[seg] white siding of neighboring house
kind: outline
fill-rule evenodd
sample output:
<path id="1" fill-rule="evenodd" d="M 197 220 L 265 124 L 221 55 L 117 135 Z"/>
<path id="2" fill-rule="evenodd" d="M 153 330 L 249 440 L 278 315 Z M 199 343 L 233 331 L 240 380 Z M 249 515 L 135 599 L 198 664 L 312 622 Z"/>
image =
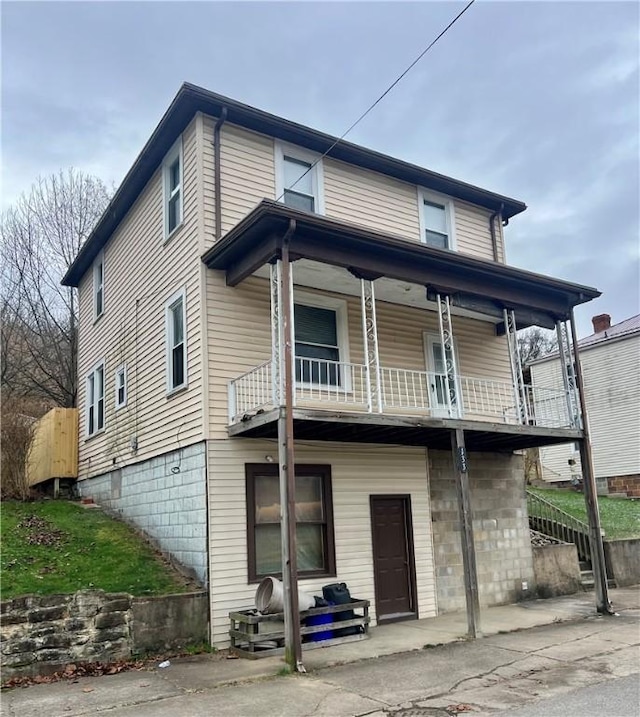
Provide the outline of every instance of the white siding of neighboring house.
<path id="1" fill-rule="evenodd" d="M 323 158 L 325 208 L 326 216 L 353 223 L 413 241 L 420 241 L 420 210 L 417 187 L 384 175 L 329 158 Z M 276 199 L 274 139 L 225 122 L 221 130 L 221 165 L 222 233 L 226 233 L 264 198 Z M 463 253 L 486 259 L 494 259 L 488 222 L 491 211 L 454 199 L 454 222 L 458 250 Z M 205 117 L 204 166 L 204 183 L 205 224 L 208 246 L 214 241 L 214 160 L 213 137 L 215 118 Z M 495 221 L 499 259 L 504 262 L 504 241 L 500 222 Z"/>
<path id="2" fill-rule="evenodd" d="M 87 271 L 79 286 L 78 404 L 79 408 L 79 478 L 84 479 L 203 439 L 203 366 L 201 332 L 201 267 L 199 259 L 201 251 L 199 228 L 201 223 L 199 182 L 202 173 L 197 157 L 199 119 L 194 119 L 183 133 L 183 226 L 165 243 L 163 233 L 163 202 L 162 173 L 159 167 L 104 248 L 104 315 L 93 323 L 92 270 Z M 167 398 L 165 372 L 165 324 L 164 305 L 167 299 L 182 287 L 186 288 L 188 388 Z M 105 431 L 90 438 L 85 435 L 86 407 L 86 374 L 99 359 L 105 359 Z M 127 365 L 128 401 L 125 408 L 115 410 L 114 372 L 123 363 Z M 130 442 L 134 435 L 138 440 L 138 455 L 131 453 Z"/>
<path id="3" fill-rule="evenodd" d="M 580 350 L 584 378 L 595 474 L 599 478 L 640 474 L 640 363 L 640 334 L 625 339 L 608 341 Z M 544 479 L 549 481 L 570 480 L 571 474 L 567 459 L 575 457 L 579 466 L 579 460 L 572 443 L 539 449 Z M 547 385 L 554 380 L 561 387 L 560 362 L 556 359 L 533 365 L 531 369 L 534 383 Z"/>
<path id="4" fill-rule="evenodd" d="M 435 585 L 426 450 L 417 448 L 345 444 L 297 442 L 296 447 L 296 463 L 331 464 L 337 577 L 300 580 L 300 588 L 312 594 L 321 593 L 323 584 L 346 581 L 353 597 L 371 600 L 371 614 L 375 618 L 375 601 L 370 509 L 370 494 L 410 494 L 411 500 L 419 616 L 423 617 L 436 616 Z M 277 458 L 277 441 L 249 439 L 209 441 L 209 476 L 211 596 L 212 639 L 217 645 L 228 641 L 229 611 L 253 607 L 257 584 L 248 584 L 245 463 L 265 463 L 267 454 Z"/>

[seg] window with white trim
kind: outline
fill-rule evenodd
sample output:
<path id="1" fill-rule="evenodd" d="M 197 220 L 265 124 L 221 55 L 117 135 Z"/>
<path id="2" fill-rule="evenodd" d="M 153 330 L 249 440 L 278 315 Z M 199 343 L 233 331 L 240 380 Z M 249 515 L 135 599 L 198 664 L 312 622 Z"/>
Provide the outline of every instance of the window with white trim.
<path id="1" fill-rule="evenodd" d="M 86 381 L 86 432 L 87 436 L 91 436 L 103 430 L 105 425 L 105 417 L 104 382 L 105 368 L 104 359 L 95 366 L 87 376 Z"/>
<path id="2" fill-rule="evenodd" d="M 346 306 L 343 301 L 322 297 L 314 297 L 307 300 L 297 300 L 294 305 L 295 370 L 297 382 L 305 384 L 316 384 L 346 388 L 346 377 L 340 363 L 348 360 L 346 348 Z"/>
<path id="3" fill-rule="evenodd" d="M 186 322 L 186 308 L 185 293 L 184 289 L 172 296 L 165 304 L 166 346 L 166 374 L 167 392 L 170 393 L 186 386 L 187 382 Z"/>
<path id="4" fill-rule="evenodd" d="M 101 252 L 93 263 L 93 295 L 94 319 L 98 319 L 104 312 L 104 254 Z"/>
<path id="5" fill-rule="evenodd" d="M 296 209 L 323 214 L 324 210 L 323 180 L 322 161 L 319 156 L 297 147 L 276 143 L 276 189 L 277 197 L 286 205 Z"/>
<path id="6" fill-rule="evenodd" d="M 127 403 L 127 372 L 126 365 L 122 364 L 115 372 L 115 404 L 116 410 L 125 407 Z"/>
<path id="7" fill-rule="evenodd" d="M 419 194 L 421 241 L 427 245 L 436 248 L 452 250 L 456 248 L 454 225 L 454 211 L 452 201 L 443 196 L 420 190 Z"/>
<path id="8" fill-rule="evenodd" d="M 167 239 L 183 222 L 183 162 L 182 141 L 181 137 L 167 155 L 163 163 L 164 221 L 164 235 Z"/>

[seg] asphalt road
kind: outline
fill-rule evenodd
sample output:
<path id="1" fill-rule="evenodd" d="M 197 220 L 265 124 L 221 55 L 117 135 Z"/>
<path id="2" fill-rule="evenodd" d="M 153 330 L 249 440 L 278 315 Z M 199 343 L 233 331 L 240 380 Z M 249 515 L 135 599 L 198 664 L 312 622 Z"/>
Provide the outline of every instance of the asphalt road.
<path id="1" fill-rule="evenodd" d="M 583 688 L 536 703 L 520 709 L 505 711 L 498 713 L 510 717 L 638 717 L 640 713 L 640 675 L 632 675 L 625 677 Z"/>

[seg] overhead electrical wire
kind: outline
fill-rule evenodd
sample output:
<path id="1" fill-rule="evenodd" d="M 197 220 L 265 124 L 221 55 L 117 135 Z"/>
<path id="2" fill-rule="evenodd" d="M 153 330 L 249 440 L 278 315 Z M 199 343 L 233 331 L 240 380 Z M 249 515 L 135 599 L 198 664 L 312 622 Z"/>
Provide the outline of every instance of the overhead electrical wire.
<path id="1" fill-rule="evenodd" d="M 345 138 L 389 93 L 413 68 L 453 26 L 467 11 L 470 7 L 474 4 L 475 0 L 470 0 L 467 4 L 409 65 L 365 111 L 354 121 L 342 135 L 335 140 L 327 150 L 308 167 L 293 184 L 285 189 L 276 201 L 280 201 L 284 196 L 286 189 L 291 189 L 305 176 Z"/>

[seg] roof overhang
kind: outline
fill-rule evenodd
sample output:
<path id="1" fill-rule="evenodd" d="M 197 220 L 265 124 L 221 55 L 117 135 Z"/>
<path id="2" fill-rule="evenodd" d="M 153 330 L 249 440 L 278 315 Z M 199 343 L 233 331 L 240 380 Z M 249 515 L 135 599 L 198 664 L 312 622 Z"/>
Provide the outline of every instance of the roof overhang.
<path id="1" fill-rule="evenodd" d="M 526 206 L 523 202 L 498 194 L 342 140 L 333 148 L 337 138 L 188 83 L 184 83 L 124 179 L 97 225 L 62 280 L 63 285 L 78 286 L 81 279 L 146 185 L 177 138 L 198 111 L 218 118 L 224 108 L 227 112 L 227 122 L 322 153 L 330 149 L 329 157 L 381 173 L 409 183 L 422 186 L 497 212 L 506 220 L 525 210 Z"/>
<path id="2" fill-rule="evenodd" d="M 449 295 L 455 306 L 494 316 L 499 321 L 504 308 L 515 311 L 518 328 L 536 325 L 552 328 L 557 320 L 567 320 L 573 307 L 601 296 L 597 289 L 568 282 L 494 262 L 475 258 L 455 252 L 433 248 L 400 237 L 387 235 L 364 227 L 293 209 L 271 200 L 263 200 L 221 240 L 203 255 L 203 260 L 209 268 L 225 271 L 227 284 L 234 287 L 261 267 L 280 257 L 283 237 L 293 227 L 288 246 L 292 259 L 304 258 L 348 269 L 357 275 L 374 279 L 382 276 L 425 286 L 428 294 L 439 293 Z"/>

